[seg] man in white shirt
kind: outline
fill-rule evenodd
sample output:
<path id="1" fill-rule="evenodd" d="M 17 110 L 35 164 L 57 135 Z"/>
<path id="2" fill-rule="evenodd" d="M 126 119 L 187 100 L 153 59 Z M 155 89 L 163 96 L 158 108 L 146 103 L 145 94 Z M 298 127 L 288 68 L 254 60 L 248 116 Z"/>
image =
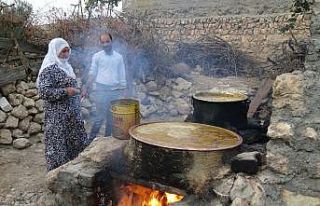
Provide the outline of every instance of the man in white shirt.
<path id="1" fill-rule="evenodd" d="M 118 53 L 112 49 L 112 37 L 110 33 L 105 33 L 100 36 L 100 43 L 102 50 L 94 54 L 92 58 L 91 66 L 89 72 L 89 76 L 84 93 L 86 93 L 87 89 L 90 88 L 94 80 L 96 87 L 96 97 L 95 101 L 96 107 L 96 115 L 91 130 L 89 137 L 92 141 L 96 137 L 99 132 L 102 123 L 106 120 L 105 136 L 110 136 L 112 128 L 112 116 L 110 110 L 110 102 L 113 100 L 118 99 L 123 95 L 127 85 L 125 70 L 125 66 L 122 55 Z"/>

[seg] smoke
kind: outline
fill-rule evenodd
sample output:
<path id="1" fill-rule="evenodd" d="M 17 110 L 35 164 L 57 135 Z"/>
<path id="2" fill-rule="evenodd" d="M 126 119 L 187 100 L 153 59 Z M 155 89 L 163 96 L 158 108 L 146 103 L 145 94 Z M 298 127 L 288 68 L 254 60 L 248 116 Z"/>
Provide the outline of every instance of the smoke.
<path id="1" fill-rule="evenodd" d="M 113 37 L 112 45 L 114 50 L 122 55 L 124 59 L 125 63 L 126 73 L 128 85 L 130 90 L 132 90 L 132 83 L 136 80 L 141 80 L 144 82 L 146 81 L 146 77 L 151 75 L 151 66 L 150 61 L 143 49 L 137 49 L 133 47 L 135 46 L 129 44 L 120 34 L 107 28 L 103 29 L 100 28 L 98 29 L 93 28 L 88 31 L 81 33 L 75 35 L 72 46 L 72 52 L 71 56 L 70 61 L 76 72 L 78 77 L 80 77 L 84 84 L 88 78 L 88 74 L 91 64 L 92 56 L 97 52 L 101 50 L 99 43 L 99 39 L 101 34 L 107 31 L 111 33 Z"/>

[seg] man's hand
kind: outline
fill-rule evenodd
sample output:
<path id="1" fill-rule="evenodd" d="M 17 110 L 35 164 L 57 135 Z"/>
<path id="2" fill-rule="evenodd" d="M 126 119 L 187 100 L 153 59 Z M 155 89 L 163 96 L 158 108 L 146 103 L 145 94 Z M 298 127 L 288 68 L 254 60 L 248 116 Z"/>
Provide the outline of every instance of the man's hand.
<path id="1" fill-rule="evenodd" d="M 79 94 L 80 94 L 80 90 L 76 88 L 72 87 L 67 87 L 66 90 L 68 96 L 73 96 Z"/>

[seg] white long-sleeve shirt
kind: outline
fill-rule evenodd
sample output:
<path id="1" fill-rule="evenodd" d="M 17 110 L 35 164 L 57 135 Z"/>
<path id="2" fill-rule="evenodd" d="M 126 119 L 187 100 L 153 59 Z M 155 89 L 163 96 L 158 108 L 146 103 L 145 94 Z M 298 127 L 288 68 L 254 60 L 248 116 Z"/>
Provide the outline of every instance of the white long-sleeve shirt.
<path id="1" fill-rule="evenodd" d="M 126 80 L 125 67 L 122 55 L 120 54 L 115 51 L 113 51 L 111 55 L 106 54 L 103 50 L 99 52 L 95 53 L 92 58 L 92 61 L 90 69 L 89 74 L 94 76 L 96 82 L 102 84 L 113 87 L 126 87 Z"/>

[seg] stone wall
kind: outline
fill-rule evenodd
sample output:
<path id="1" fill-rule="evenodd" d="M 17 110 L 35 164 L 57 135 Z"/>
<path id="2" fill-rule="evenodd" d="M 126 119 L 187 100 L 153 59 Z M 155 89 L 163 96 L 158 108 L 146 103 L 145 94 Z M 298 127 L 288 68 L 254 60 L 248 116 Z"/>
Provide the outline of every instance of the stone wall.
<path id="1" fill-rule="evenodd" d="M 280 53 L 282 48 L 282 43 L 290 38 L 290 34 L 281 32 L 280 30 L 287 22 L 290 17 L 290 14 L 272 14 L 274 15 L 252 16 L 231 16 L 191 18 L 169 19 L 171 18 L 160 18 L 152 19 L 144 24 L 148 29 L 153 28 L 156 32 L 157 35 L 174 48 L 174 45 L 179 42 L 194 42 L 201 37 L 206 36 L 218 36 L 240 50 L 255 58 L 265 61 L 267 57 L 275 53 Z M 310 15 L 305 16 L 298 16 L 297 25 L 293 33 L 297 39 L 307 39 L 310 35 Z"/>
<path id="2" fill-rule="evenodd" d="M 219 37 L 225 40 L 236 48 L 246 53 L 258 62 L 266 62 L 267 58 L 274 54 L 278 54 L 282 52 L 282 43 L 292 37 L 288 32 L 283 33 L 279 30 L 287 24 L 291 14 L 289 12 L 293 1 L 285 0 L 257 1 L 250 0 L 238 1 L 234 0 L 220 1 L 215 0 L 213 1 L 206 0 L 194 1 L 182 1 L 180 0 L 166 1 L 127 0 L 123 2 L 125 12 L 128 12 L 137 17 L 142 22 L 143 28 L 154 29 L 156 37 L 164 40 L 174 52 L 177 48 L 177 43 L 182 42 L 201 42 L 198 37 L 214 35 Z M 297 25 L 293 33 L 296 38 L 300 40 L 305 40 L 309 38 L 310 15 L 298 17 Z"/>
<path id="3" fill-rule="evenodd" d="M 312 16 L 311 33 L 312 46 L 307 57 L 306 66 L 306 72 L 298 71 L 278 76 L 273 87 L 273 113 L 271 119 L 271 123 L 268 129 L 268 134 L 271 139 L 267 145 L 267 169 L 259 175 L 259 179 L 263 182 L 265 190 L 269 194 L 267 200 L 268 205 L 286 205 L 290 206 L 307 205 L 320 205 L 320 120 L 320 110 L 319 105 L 320 97 L 319 95 L 320 85 L 319 81 L 320 77 L 319 67 L 320 63 L 319 54 L 320 43 L 319 21 L 320 15 L 320 2 L 315 0 L 314 7 L 314 16 Z"/>
<path id="4" fill-rule="evenodd" d="M 37 90 L 34 82 L 27 83 L 23 81 L 15 83 L 11 83 L 1 87 L 0 100 L 0 144 L 9 145 L 13 144 L 14 148 L 22 149 L 27 147 L 34 143 L 42 141 L 43 137 L 43 120 L 44 116 L 43 109 L 43 101 L 39 99 L 39 97 L 37 94 Z"/>
<path id="5" fill-rule="evenodd" d="M 282 13 L 288 11 L 293 1 L 287 0 L 272 0 L 266 1 L 244 0 L 226 0 L 222 1 L 216 0 L 169 0 L 164 1 L 150 0 L 123 0 L 123 7 L 125 11 L 129 11 L 142 12 L 147 11 L 151 12 L 156 10 L 158 14 L 159 13 L 163 13 L 167 15 L 201 16 L 230 15 L 249 14 L 254 15 L 261 14 Z"/>

